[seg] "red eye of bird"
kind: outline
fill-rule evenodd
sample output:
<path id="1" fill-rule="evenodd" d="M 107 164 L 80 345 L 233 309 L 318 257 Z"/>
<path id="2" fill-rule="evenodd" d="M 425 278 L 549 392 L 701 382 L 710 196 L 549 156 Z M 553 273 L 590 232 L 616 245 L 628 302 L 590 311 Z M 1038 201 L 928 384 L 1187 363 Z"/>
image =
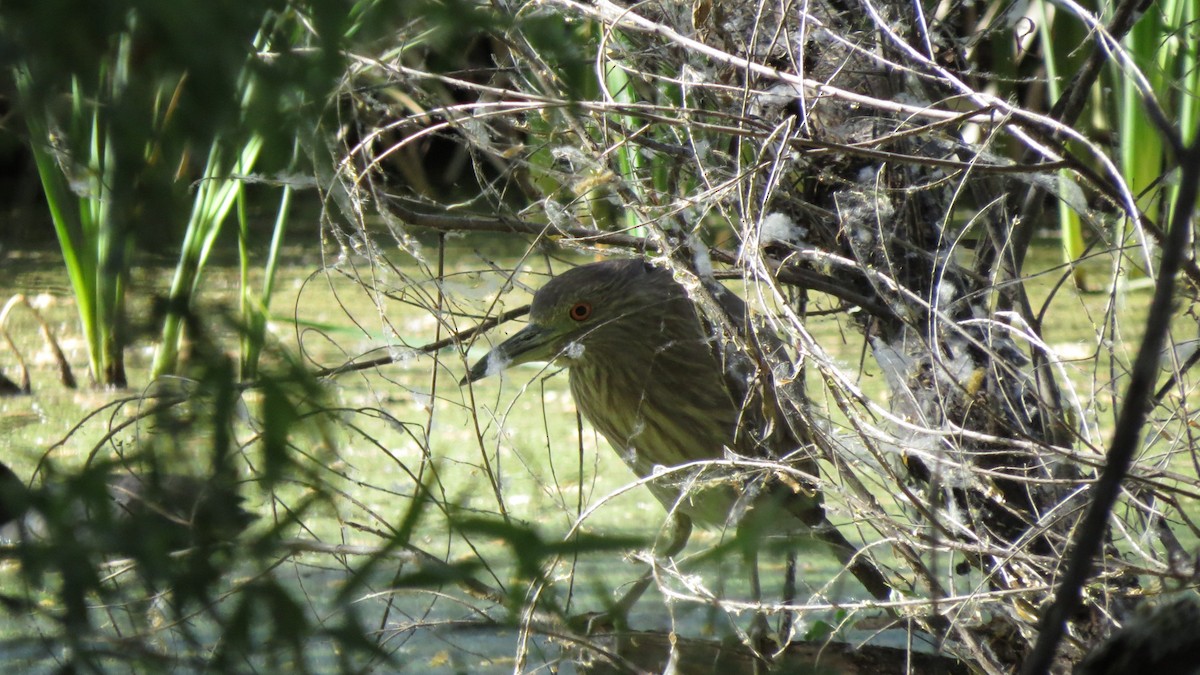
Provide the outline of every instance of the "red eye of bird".
<path id="1" fill-rule="evenodd" d="M 590 303 L 584 302 L 579 302 L 572 306 L 569 311 L 569 316 L 576 321 L 583 321 L 589 318 L 592 313 L 592 307 Z"/>

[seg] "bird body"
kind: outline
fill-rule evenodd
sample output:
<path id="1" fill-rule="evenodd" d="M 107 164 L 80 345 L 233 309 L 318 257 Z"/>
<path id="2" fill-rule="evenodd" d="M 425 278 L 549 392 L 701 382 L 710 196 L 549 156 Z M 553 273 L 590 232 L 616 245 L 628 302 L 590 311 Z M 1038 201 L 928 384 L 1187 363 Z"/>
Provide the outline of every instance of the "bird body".
<path id="1" fill-rule="evenodd" d="M 754 455 L 750 434 L 737 435 L 740 410 L 725 382 L 724 372 L 718 357 L 715 332 L 705 327 L 685 292 L 668 271 L 647 266 L 639 261 L 611 262 L 612 274 L 629 287 L 616 289 L 622 304 L 594 306 L 595 326 L 581 326 L 582 356 L 560 360 L 569 364 L 570 389 L 582 414 L 596 427 L 638 478 L 649 478 L 666 468 L 728 458 L 734 453 L 750 457 Z M 721 476 L 719 470 L 701 468 L 695 472 L 675 472 L 646 484 L 668 511 L 678 510 L 705 525 L 719 527 L 737 524 L 730 519 L 741 496 L 740 485 Z M 572 269 L 547 286 L 551 291 L 560 286 L 572 287 Z M 607 263 L 580 269 L 586 273 L 603 272 Z"/>
<path id="2" fill-rule="evenodd" d="M 552 360 L 568 366 L 571 392 L 579 409 L 639 478 L 653 478 L 665 468 L 736 457 L 775 460 L 798 445 L 782 427 L 768 431 L 759 411 L 747 405 L 749 380 L 761 375 L 745 363 L 735 363 L 720 344 L 718 333 L 702 320 L 686 291 L 669 272 L 638 260 L 612 260 L 573 268 L 552 279 L 533 296 L 529 327 L 494 350 L 503 356 L 484 357 L 464 380 L 476 380 L 488 373 L 488 363 Z M 745 512 L 746 484 L 711 468 L 698 467 L 694 473 L 675 472 L 647 482 L 650 489 L 669 511 L 677 510 L 708 526 L 736 525 Z M 737 319 L 744 319 L 745 307 L 741 300 L 721 286 L 712 290 L 725 309 Z M 796 495 L 806 511 L 820 510 L 819 502 L 806 495 Z M 799 521 L 811 521 L 815 515 L 804 512 Z M 802 522 L 793 522 L 788 529 L 803 528 Z M 792 447 L 775 448 L 782 441 Z"/>
<path id="3" fill-rule="evenodd" d="M 891 592 L 887 580 L 826 520 L 820 494 L 794 480 L 780 481 L 772 472 L 720 471 L 704 463 L 733 458 L 787 461 L 788 468 L 816 476 L 816 464 L 774 404 L 774 378 L 763 362 L 728 344 L 715 327 L 705 321 L 672 273 L 639 260 L 611 260 L 576 267 L 553 278 L 533 295 L 529 324 L 477 362 L 462 380 L 464 385 L 516 364 L 550 360 L 568 367 L 572 395 L 581 413 L 606 439 L 630 469 L 641 478 L 675 518 L 680 540 L 670 545 L 681 549 L 693 519 L 711 527 L 755 525 L 751 530 L 812 533 L 824 540 L 876 598 L 885 599 Z M 748 320 L 745 304 L 726 288 L 716 284 L 706 287 L 736 327 L 744 328 Z M 662 471 L 683 466 L 696 467 L 688 472 Z"/>

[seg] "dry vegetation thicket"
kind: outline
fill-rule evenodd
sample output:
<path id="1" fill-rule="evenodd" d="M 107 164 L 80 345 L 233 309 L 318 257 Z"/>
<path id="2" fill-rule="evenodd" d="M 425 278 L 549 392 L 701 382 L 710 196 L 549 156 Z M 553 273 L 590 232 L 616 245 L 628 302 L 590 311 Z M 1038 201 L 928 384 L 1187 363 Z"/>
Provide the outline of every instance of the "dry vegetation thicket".
<path id="1" fill-rule="evenodd" d="M 805 477 L 825 494 L 827 507 L 893 580 L 893 602 L 837 602 L 847 627 L 887 606 L 895 622 L 937 635 L 941 650 L 990 673 L 1006 672 L 1028 658 L 1041 632 L 1036 625 L 1064 576 L 1119 413 L 1147 410 L 1154 427 L 1138 445 L 1139 415 L 1123 420 L 1126 449 L 1136 451 L 1110 522 L 1090 539 L 1096 565 L 1056 655 L 1061 670 L 1125 620 L 1140 595 L 1165 593 L 1191 583 L 1196 559 L 1177 542 L 1197 534 L 1188 506 L 1196 494 L 1189 351 L 1168 341 L 1162 370 L 1130 368 L 1141 326 L 1122 323 L 1117 290 L 1090 319 L 1095 330 L 1081 357 L 1065 354 L 1043 333 L 1059 313 L 1088 311 L 1070 279 L 1079 264 L 1109 271 L 1104 284 L 1116 290 L 1135 267 L 1169 295 L 1177 268 L 1183 289 L 1173 296 L 1177 315 L 1194 318 L 1191 295 L 1200 273 L 1189 255 L 1176 267 L 1167 229 L 1189 227 L 1190 203 L 1172 221 L 1165 200 L 1147 210 L 1117 169 L 1108 137 L 1079 123 L 1095 86 L 1141 74 L 1116 42 L 1128 30 L 1136 3 L 1122 2 L 1104 22 L 1073 3 L 1057 9 L 1055 35 L 1087 35 L 1054 49 L 1074 55 L 1078 72 L 1059 74 L 1051 101 L 1037 41 L 1012 38 L 1029 19 L 975 3 L 917 4 L 869 0 L 764 3 L 658 2 L 624 6 L 608 1 L 551 0 L 534 4 L 458 5 L 455 22 L 415 21 L 390 47 L 359 55 L 347 76 L 338 114 L 343 144 L 335 173 L 326 177 L 325 235 L 332 255 L 366 253 L 366 266 L 340 261 L 382 309 L 398 294 L 437 316 L 441 339 L 481 322 L 497 299 L 466 294 L 414 238 L 422 233 L 492 232 L 511 235 L 525 247 L 518 268 L 500 268 L 486 250 L 470 266 L 496 288 L 527 283 L 520 271 L 567 251 L 599 256 L 641 255 L 674 269 L 685 286 L 712 277 L 745 281 L 745 298 L 792 348 L 795 361 L 769 364 L 774 376 L 806 382 L 802 390 L 780 387 L 773 397 L 810 443 L 799 451 L 821 459 L 822 475 Z M 1049 271 L 1046 297 L 1031 298 L 1026 261 L 1036 232 L 1054 226 L 1059 202 L 1082 218 L 1090 244 L 1083 258 Z M 1175 155 L 1162 174 L 1187 192 L 1184 138 L 1146 87 L 1140 108 Z M 836 359 L 805 323 L 832 314 L 862 352 L 861 364 Z M 461 362 L 441 362 L 435 395 L 453 398 Z M 479 469 L 492 472 L 496 444 L 479 436 Z M 886 394 L 863 392 L 863 372 L 886 382 Z M 1131 373 L 1155 388 L 1126 399 Z M 496 513 L 505 512 L 503 481 L 493 474 Z M 533 632 L 544 629 L 531 603 L 522 615 Z M 725 325 L 713 303 L 700 303 L 715 325 Z M 550 447 L 574 452 L 571 439 L 551 439 Z M 736 611 L 747 598 L 715 598 Z M 660 567 L 660 583 L 671 587 L 671 567 Z M 751 346 L 753 336 L 725 336 Z M 403 327 L 385 326 L 404 342 Z M 1162 337 L 1165 321 L 1146 333 Z"/>

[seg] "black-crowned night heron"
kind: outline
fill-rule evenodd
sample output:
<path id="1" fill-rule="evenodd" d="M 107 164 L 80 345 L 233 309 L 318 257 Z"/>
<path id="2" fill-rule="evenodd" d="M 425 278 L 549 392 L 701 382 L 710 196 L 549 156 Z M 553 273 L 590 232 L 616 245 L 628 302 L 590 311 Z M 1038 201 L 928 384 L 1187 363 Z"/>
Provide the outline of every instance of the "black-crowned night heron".
<path id="1" fill-rule="evenodd" d="M 553 278 L 534 295 L 528 325 L 476 363 L 462 381 L 463 385 L 524 362 L 552 361 L 568 367 L 570 388 L 578 408 L 639 478 L 654 478 L 647 485 L 675 518 L 675 537 L 665 548 L 664 556 L 674 555 L 686 543 L 693 519 L 711 526 L 748 525 L 761 529 L 807 532 L 830 544 L 838 556 L 875 597 L 886 600 L 891 591 L 885 578 L 826 520 L 820 495 L 793 479 L 784 482 L 767 472 L 662 472 L 673 467 L 733 457 L 779 460 L 808 475 L 816 475 L 817 466 L 812 458 L 792 459 L 803 446 L 773 403 L 773 392 L 753 381 L 773 382 L 773 377 L 746 354 L 730 346 L 701 317 L 687 293 L 670 272 L 639 260 L 614 260 L 578 266 Z M 707 287 L 734 323 L 744 326 L 748 319 L 742 299 L 718 284 Z M 752 566 L 752 582 L 757 593 L 757 576 Z"/>
<path id="2" fill-rule="evenodd" d="M 96 504 L 90 504 L 86 495 L 69 495 L 56 488 L 42 495 L 29 489 L 6 464 L 0 463 L 0 543 L 12 544 L 24 539 L 39 539 L 54 529 L 48 521 L 52 517 L 41 510 L 47 508 L 65 508 L 63 524 L 74 536 L 84 522 L 108 518 L 124 527 L 123 532 L 132 539 L 122 545 L 143 546 L 148 538 L 155 538 L 154 545 L 163 550 L 183 549 L 206 541 L 233 537 L 247 527 L 256 517 L 242 509 L 242 499 L 234 490 L 221 488 L 209 481 L 193 476 L 173 474 L 158 474 L 143 476 L 117 471 L 96 476 L 103 481 L 104 493 Z M 103 515 L 95 509 L 109 509 Z"/>

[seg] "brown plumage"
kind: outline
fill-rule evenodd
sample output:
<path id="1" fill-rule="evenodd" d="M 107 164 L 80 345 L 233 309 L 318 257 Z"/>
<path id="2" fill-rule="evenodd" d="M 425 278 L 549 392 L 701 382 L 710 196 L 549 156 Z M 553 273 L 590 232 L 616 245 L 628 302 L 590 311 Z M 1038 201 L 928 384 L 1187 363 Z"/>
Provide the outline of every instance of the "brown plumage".
<path id="1" fill-rule="evenodd" d="M 527 327 L 500 345 L 473 366 L 462 382 L 474 381 L 513 365 L 533 361 L 552 361 L 568 367 L 571 391 L 577 406 L 638 477 L 649 478 L 662 468 L 737 456 L 754 459 L 788 459 L 791 467 L 815 476 L 816 464 L 811 458 L 793 459 L 802 444 L 762 393 L 771 389 L 772 376 L 758 362 L 720 339 L 719 332 L 702 319 L 684 288 L 666 271 L 639 260 L 613 260 L 576 267 L 552 279 L 534 295 Z M 826 521 L 819 495 L 794 483 L 786 485 L 768 473 L 713 469 L 670 473 L 647 483 L 654 494 L 671 512 L 711 526 L 744 526 L 758 516 L 757 529 L 810 532 L 829 543 L 874 596 L 885 599 L 891 591 L 885 579 Z M 726 288 L 714 284 L 708 288 L 737 327 L 745 329 L 746 305 Z"/>

